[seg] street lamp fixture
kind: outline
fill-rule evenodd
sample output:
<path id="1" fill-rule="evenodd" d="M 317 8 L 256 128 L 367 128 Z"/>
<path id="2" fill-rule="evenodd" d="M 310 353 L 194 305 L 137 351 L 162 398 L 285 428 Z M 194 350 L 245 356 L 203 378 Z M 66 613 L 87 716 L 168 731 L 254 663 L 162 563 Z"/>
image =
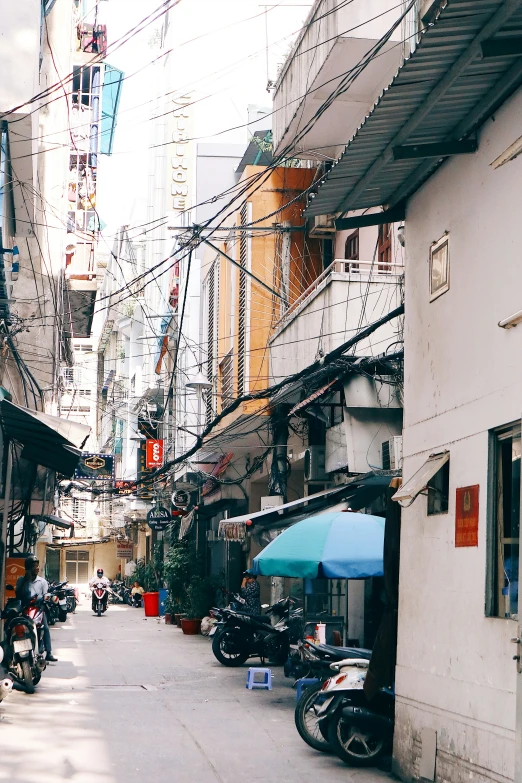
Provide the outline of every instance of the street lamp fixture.
<path id="1" fill-rule="evenodd" d="M 190 391 L 194 391 L 201 395 L 205 391 L 212 389 L 212 383 L 207 380 L 201 372 L 198 372 L 197 375 L 190 379 L 185 383 L 185 388 Z"/>

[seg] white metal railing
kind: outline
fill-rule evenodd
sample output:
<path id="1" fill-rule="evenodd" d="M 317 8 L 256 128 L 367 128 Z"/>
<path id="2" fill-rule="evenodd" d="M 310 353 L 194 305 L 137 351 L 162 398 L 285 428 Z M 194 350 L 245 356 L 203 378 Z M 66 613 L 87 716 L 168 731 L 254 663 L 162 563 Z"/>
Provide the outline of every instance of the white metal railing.
<path id="1" fill-rule="evenodd" d="M 332 262 L 295 301 L 291 303 L 272 330 L 277 331 L 301 309 L 305 302 L 314 294 L 326 286 L 331 275 L 335 273 L 345 275 L 348 280 L 354 280 L 361 279 L 361 275 L 384 276 L 395 276 L 402 275 L 404 271 L 404 266 L 395 264 L 380 264 L 372 262 L 338 259 Z"/>

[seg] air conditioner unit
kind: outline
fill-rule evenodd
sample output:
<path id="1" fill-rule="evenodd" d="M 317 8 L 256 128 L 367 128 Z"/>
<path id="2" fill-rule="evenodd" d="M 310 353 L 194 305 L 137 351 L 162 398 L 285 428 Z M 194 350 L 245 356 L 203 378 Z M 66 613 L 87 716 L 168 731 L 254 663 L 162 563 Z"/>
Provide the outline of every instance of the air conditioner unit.
<path id="1" fill-rule="evenodd" d="M 331 214 L 314 216 L 309 233 L 310 237 L 314 237 L 318 238 L 325 237 L 330 238 L 336 233 L 335 222 L 335 216 Z"/>
<path id="2" fill-rule="evenodd" d="M 325 463 L 326 451 L 324 446 L 310 446 L 305 450 L 304 459 L 304 478 L 306 482 L 318 481 L 322 481 L 326 480 L 327 476 L 325 468 Z"/>
<path id="3" fill-rule="evenodd" d="M 398 470 L 402 469 L 402 436 L 395 436 L 382 443 L 382 466 L 384 470 Z"/>

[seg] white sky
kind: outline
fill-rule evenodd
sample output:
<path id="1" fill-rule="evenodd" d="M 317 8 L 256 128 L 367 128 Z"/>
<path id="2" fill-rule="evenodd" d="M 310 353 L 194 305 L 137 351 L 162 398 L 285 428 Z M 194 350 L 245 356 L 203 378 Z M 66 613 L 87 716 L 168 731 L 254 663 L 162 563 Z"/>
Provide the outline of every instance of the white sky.
<path id="1" fill-rule="evenodd" d="M 168 89 L 194 92 L 199 101 L 195 110 L 194 136 L 206 141 L 241 143 L 247 140 L 247 129 L 226 130 L 246 123 L 248 104 L 271 107 L 271 95 L 266 91 L 267 77 L 275 81 L 278 64 L 282 63 L 312 4 L 312 0 L 273 0 L 265 14 L 268 0 L 183 0 L 170 14 L 170 24 L 178 46 L 172 56 L 171 69 L 180 75 Z M 106 235 L 113 233 L 120 224 L 140 220 L 146 191 L 147 152 L 153 127 L 149 120 L 159 65 L 147 65 L 161 53 L 156 42 L 160 25 L 154 24 L 106 58 L 110 64 L 124 71 L 127 78 L 124 82 L 113 155 L 111 159 L 102 158 L 98 197 L 101 218 L 107 223 Z M 107 24 L 109 46 L 160 5 L 160 0 L 106 0 L 100 4 L 101 20 Z M 165 109 L 172 108 L 166 98 Z"/>

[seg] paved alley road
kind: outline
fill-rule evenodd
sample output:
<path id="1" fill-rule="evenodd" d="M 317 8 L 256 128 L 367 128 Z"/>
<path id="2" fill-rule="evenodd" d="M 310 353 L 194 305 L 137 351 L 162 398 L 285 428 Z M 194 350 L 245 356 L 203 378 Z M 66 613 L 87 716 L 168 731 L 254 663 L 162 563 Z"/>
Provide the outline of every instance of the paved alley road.
<path id="1" fill-rule="evenodd" d="M 380 771 L 351 770 L 334 757 L 317 753 L 306 746 L 296 732 L 293 721 L 295 694 L 279 667 L 275 669 L 273 692 L 245 690 L 246 669 L 224 669 L 213 657 L 209 641 L 202 637 L 185 637 L 179 629 L 161 624 L 155 619 L 143 620 L 143 610 L 111 606 L 105 617 L 93 617 L 84 603 L 75 616 L 52 630 L 53 648 L 60 661 L 48 667 L 34 696 L 16 692 L 0 705 L 0 780 L 12 783 L 144 783 L 174 780 L 178 783 L 249 783 L 273 781 L 284 783 L 325 780 L 329 783 L 378 783 L 389 778 Z"/>

